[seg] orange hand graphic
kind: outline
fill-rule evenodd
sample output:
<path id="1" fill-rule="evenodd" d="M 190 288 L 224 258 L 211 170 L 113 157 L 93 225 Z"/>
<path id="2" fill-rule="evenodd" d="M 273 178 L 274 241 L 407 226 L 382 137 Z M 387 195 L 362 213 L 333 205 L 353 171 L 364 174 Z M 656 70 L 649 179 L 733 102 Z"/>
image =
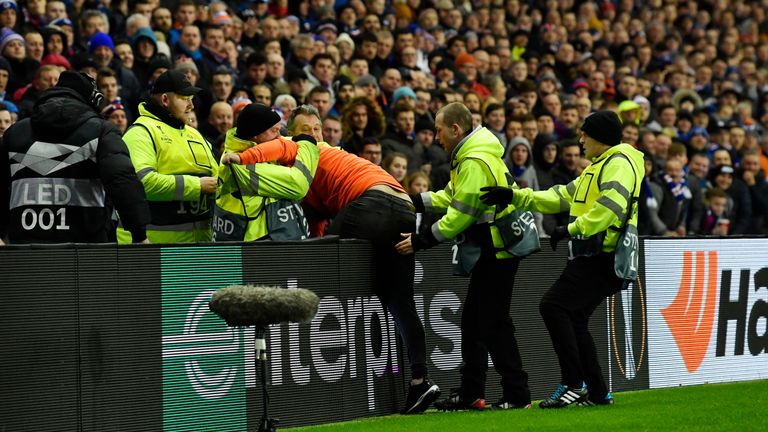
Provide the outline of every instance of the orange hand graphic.
<path id="1" fill-rule="evenodd" d="M 694 274 L 693 265 L 692 251 L 685 251 L 683 258 L 683 271 L 678 292 L 672 303 L 661 311 L 677 344 L 688 372 L 695 372 L 700 366 L 707 352 L 713 328 L 716 299 L 718 260 L 717 251 L 708 252 L 708 269 L 705 262 L 705 252 L 701 251 L 696 252 L 696 270 Z M 708 280 L 705 287 L 705 274 Z M 706 289 L 706 299 L 704 293 Z M 702 299 L 704 304 L 702 309 Z"/>

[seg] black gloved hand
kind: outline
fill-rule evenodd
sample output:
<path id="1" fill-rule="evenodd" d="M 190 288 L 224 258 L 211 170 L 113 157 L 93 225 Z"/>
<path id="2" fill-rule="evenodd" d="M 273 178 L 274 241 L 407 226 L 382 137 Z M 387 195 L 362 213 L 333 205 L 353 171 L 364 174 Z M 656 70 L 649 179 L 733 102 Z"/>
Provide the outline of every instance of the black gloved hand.
<path id="1" fill-rule="evenodd" d="M 417 213 L 424 213 L 426 210 L 420 193 L 416 193 L 418 194 L 411 194 L 409 195 Z"/>
<path id="2" fill-rule="evenodd" d="M 429 228 L 417 234 L 414 233 L 411 238 L 412 245 L 414 252 L 431 248 L 435 246 L 440 243 Z"/>
<path id="3" fill-rule="evenodd" d="M 563 239 L 570 237 L 570 234 L 568 230 L 567 226 L 556 226 L 551 235 L 549 240 L 552 250 L 556 252 L 558 242 Z"/>
<path id="4" fill-rule="evenodd" d="M 310 142 L 315 145 L 317 145 L 317 141 L 316 140 L 313 136 L 306 134 L 299 134 L 299 135 L 292 137 L 292 140 L 297 143 L 301 141 L 306 141 Z"/>
<path id="5" fill-rule="evenodd" d="M 488 186 L 480 188 L 480 191 L 485 193 L 480 195 L 480 198 L 485 204 L 490 206 L 495 205 L 509 205 L 512 201 L 514 193 L 512 187 Z"/>

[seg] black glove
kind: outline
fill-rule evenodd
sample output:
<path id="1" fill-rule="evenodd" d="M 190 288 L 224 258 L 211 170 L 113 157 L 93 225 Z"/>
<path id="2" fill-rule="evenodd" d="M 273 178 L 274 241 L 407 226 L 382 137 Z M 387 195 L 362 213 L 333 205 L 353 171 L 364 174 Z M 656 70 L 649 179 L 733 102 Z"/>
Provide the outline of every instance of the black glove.
<path id="1" fill-rule="evenodd" d="M 420 213 L 424 213 L 425 211 L 425 207 L 420 193 L 416 194 L 410 194 L 409 196 L 415 208 L 415 212 Z"/>
<path id="2" fill-rule="evenodd" d="M 484 204 L 491 206 L 494 205 L 509 205 L 512 201 L 514 193 L 512 188 L 508 187 L 492 186 L 481 187 L 480 191 L 484 193 L 480 197 Z"/>
<path id="3" fill-rule="evenodd" d="M 567 226 L 557 226 L 553 231 L 549 239 L 550 244 L 553 251 L 556 251 L 558 242 L 563 239 L 570 237 L 570 234 L 568 230 Z"/>
<path id="4" fill-rule="evenodd" d="M 301 141 L 307 141 L 317 146 L 317 142 L 315 138 L 310 135 L 306 134 L 299 134 L 299 135 L 292 137 L 292 140 L 297 143 Z"/>
<path id="5" fill-rule="evenodd" d="M 428 249 L 435 246 L 440 243 L 431 231 L 431 227 L 429 227 L 418 234 L 413 234 L 411 238 L 413 248 L 414 252 L 422 250 Z"/>

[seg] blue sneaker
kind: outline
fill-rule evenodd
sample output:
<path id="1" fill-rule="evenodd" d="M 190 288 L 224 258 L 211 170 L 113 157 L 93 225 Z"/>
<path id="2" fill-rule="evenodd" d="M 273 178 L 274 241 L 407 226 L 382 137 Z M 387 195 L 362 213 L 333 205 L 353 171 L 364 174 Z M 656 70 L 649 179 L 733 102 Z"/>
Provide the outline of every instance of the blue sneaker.
<path id="1" fill-rule="evenodd" d="M 588 397 L 589 393 L 585 385 L 581 388 L 570 387 L 560 383 L 549 399 L 542 401 L 539 405 L 540 408 L 548 409 L 553 408 L 563 408 L 573 404 L 580 404 L 588 401 Z"/>

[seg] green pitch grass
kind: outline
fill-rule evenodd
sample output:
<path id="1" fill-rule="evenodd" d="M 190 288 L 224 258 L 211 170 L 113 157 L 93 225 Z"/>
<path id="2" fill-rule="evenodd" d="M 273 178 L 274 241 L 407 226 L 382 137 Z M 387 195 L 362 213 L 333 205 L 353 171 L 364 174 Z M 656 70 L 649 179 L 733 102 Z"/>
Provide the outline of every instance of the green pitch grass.
<path id="1" fill-rule="evenodd" d="M 294 432 L 320 432 L 343 431 L 359 432 L 378 431 L 438 432 L 453 431 L 520 431 L 525 430 L 552 431 L 556 430 L 571 431 L 761 431 L 768 430 L 765 416 L 768 405 L 768 381 L 759 381 L 706 385 L 620 393 L 614 394 L 616 403 L 612 406 L 588 407 L 570 407 L 558 410 L 545 410 L 538 408 L 538 402 L 529 410 L 442 413 L 431 409 L 421 416 L 393 416 L 369 418 L 349 422 L 301 428 L 285 429 Z"/>

